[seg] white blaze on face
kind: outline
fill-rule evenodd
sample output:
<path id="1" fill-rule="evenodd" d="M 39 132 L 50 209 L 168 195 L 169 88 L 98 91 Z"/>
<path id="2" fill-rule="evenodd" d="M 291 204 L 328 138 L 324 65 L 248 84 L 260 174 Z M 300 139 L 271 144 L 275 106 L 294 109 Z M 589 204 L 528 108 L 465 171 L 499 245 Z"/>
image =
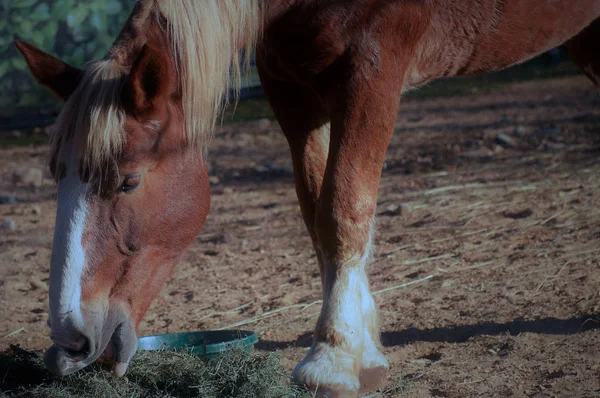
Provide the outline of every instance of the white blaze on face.
<path id="1" fill-rule="evenodd" d="M 76 160 L 71 158 L 67 165 L 65 176 L 58 184 L 57 211 L 56 222 L 51 260 L 49 296 L 50 312 L 50 319 L 53 331 L 60 333 L 61 326 L 74 327 L 81 330 L 83 326 L 83 320 L 80 306 L 82 278 L 85 262 L 85 252 L 82 242 L 87 212 L 86 194 L 87 184 L 82 182 L 77 172 Z"/>

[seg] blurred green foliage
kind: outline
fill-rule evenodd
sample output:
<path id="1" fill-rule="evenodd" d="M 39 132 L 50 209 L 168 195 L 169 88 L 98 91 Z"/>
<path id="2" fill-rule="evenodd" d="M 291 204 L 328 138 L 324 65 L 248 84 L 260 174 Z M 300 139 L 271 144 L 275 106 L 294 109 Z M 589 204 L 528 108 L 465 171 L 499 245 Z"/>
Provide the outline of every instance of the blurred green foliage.
<path id="1" fill-rule="evenodd" d="M 27 107 L 46 108 L 46 112 L 55 111 L 60 105 L 46 89 L 40 87 L 28 71 L 27 65 L 13 44 L 13 40 L 20 39 L 31 43 L 43 50 L 77 67 L 82 67 L 90 60 L 103 57 L 120 31 L 135 3 L 129 0 L 0 0 L 0 93 L 0 114 L 7 115 L 14 114 L 18 108 Z"/>

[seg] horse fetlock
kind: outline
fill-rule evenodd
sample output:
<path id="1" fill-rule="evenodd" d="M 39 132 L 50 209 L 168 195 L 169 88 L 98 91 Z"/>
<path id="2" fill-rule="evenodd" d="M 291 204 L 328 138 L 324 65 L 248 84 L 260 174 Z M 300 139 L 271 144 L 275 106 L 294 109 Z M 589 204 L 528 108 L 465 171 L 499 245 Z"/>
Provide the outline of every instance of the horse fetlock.
<path id="1" fill-rule="evenodd" d="M 365 341 L 364 348 L 362 353 L 361 368 L 387 367 L 389 367 L 388 361 L 385 356 L 377 346 L 372 342 Z"/>
<path id="2" fill-rule="evenodd" d="M 323 397 L 358 397 L 358 393 L 361 386 L 359 379 L 359 371 L 360 359 L 354 354 L 346 351 L 340 347 L 334 346 L 324 342 L 315 342 L 306 356 L 297 366 L 292 373 L 292 379 L 294 383 L 304 386 L 312 392 L 316 392 L 316 396 Z"/>

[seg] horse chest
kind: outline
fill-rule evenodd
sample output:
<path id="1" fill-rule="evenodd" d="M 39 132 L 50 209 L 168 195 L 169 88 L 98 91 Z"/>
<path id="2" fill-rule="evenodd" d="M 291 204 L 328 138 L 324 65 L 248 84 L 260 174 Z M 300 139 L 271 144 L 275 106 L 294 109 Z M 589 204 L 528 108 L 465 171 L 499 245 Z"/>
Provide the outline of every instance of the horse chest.
<path id="1" fill-rule="evenodd" d="M 307 0 L 296 4 L 272 21 L 264 32 L 263 37 L 259 45 L 260 55 L 270 73 L 281 78 L 291 78 L 295 80 L 310 80 L 324 71 L 336 61 L 346 50 L 356 30 L 356 21 L 360 8 L 357 3 L 328 0 L 314 1 Z"/>
<path id="2" fill-rule="evenodd" d="M 263 59 L 269 72 L 280 78 L 298 80 L 311 79 L 325 70 L 345 51 L 345 41 L 340 37 L 339 32 L 331 31 L 324 29 L 313 29 L 309 31 L 289 31 L 283 34 L 277 31 L 267 32 L 259 48 Z"/>
<path id="3" fill-rule="evenodd" d="M 424 27 L 423 10 L 425 2 L 418 1 L 407 4 L 378 0 L 342 1 L 331 0 L 307 1 L 290 8 L 287 13 L 278 16 L 266 29 L 258 49 L 263 66 L 272 76 L 282 79 L 299 81 L 328 80 L 339 76 L 345 62 L 349 68 L 358 69 L 370 76 L 370 72 L 379 70 L 383 57 L 388 56 L 387 63 L 393 63 L 400 67 L 399 59 L 404 59 L 406 45 L 414 45 L 414 39 Z M 333 64 L 339 64 L 339 68 Z"/>

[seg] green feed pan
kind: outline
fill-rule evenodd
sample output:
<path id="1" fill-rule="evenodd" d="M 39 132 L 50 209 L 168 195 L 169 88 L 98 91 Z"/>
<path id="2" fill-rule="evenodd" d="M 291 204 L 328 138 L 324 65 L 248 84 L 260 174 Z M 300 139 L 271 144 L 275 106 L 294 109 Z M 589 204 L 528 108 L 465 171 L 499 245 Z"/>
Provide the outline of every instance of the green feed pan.
<path id="1" fill-rule="evenodd" d="M 138 339 L 138 350 L 170 350 L 185 351 L 210 359 L 223 354 L 235 347 L 249 352 L 253 350 L 254 346 L 258 341 L 258 337 L 254 332 L 238 330 L 223 330 L 221 331 L 212 331 L 188 332 L 164 334 L 145 336 Z"/>

